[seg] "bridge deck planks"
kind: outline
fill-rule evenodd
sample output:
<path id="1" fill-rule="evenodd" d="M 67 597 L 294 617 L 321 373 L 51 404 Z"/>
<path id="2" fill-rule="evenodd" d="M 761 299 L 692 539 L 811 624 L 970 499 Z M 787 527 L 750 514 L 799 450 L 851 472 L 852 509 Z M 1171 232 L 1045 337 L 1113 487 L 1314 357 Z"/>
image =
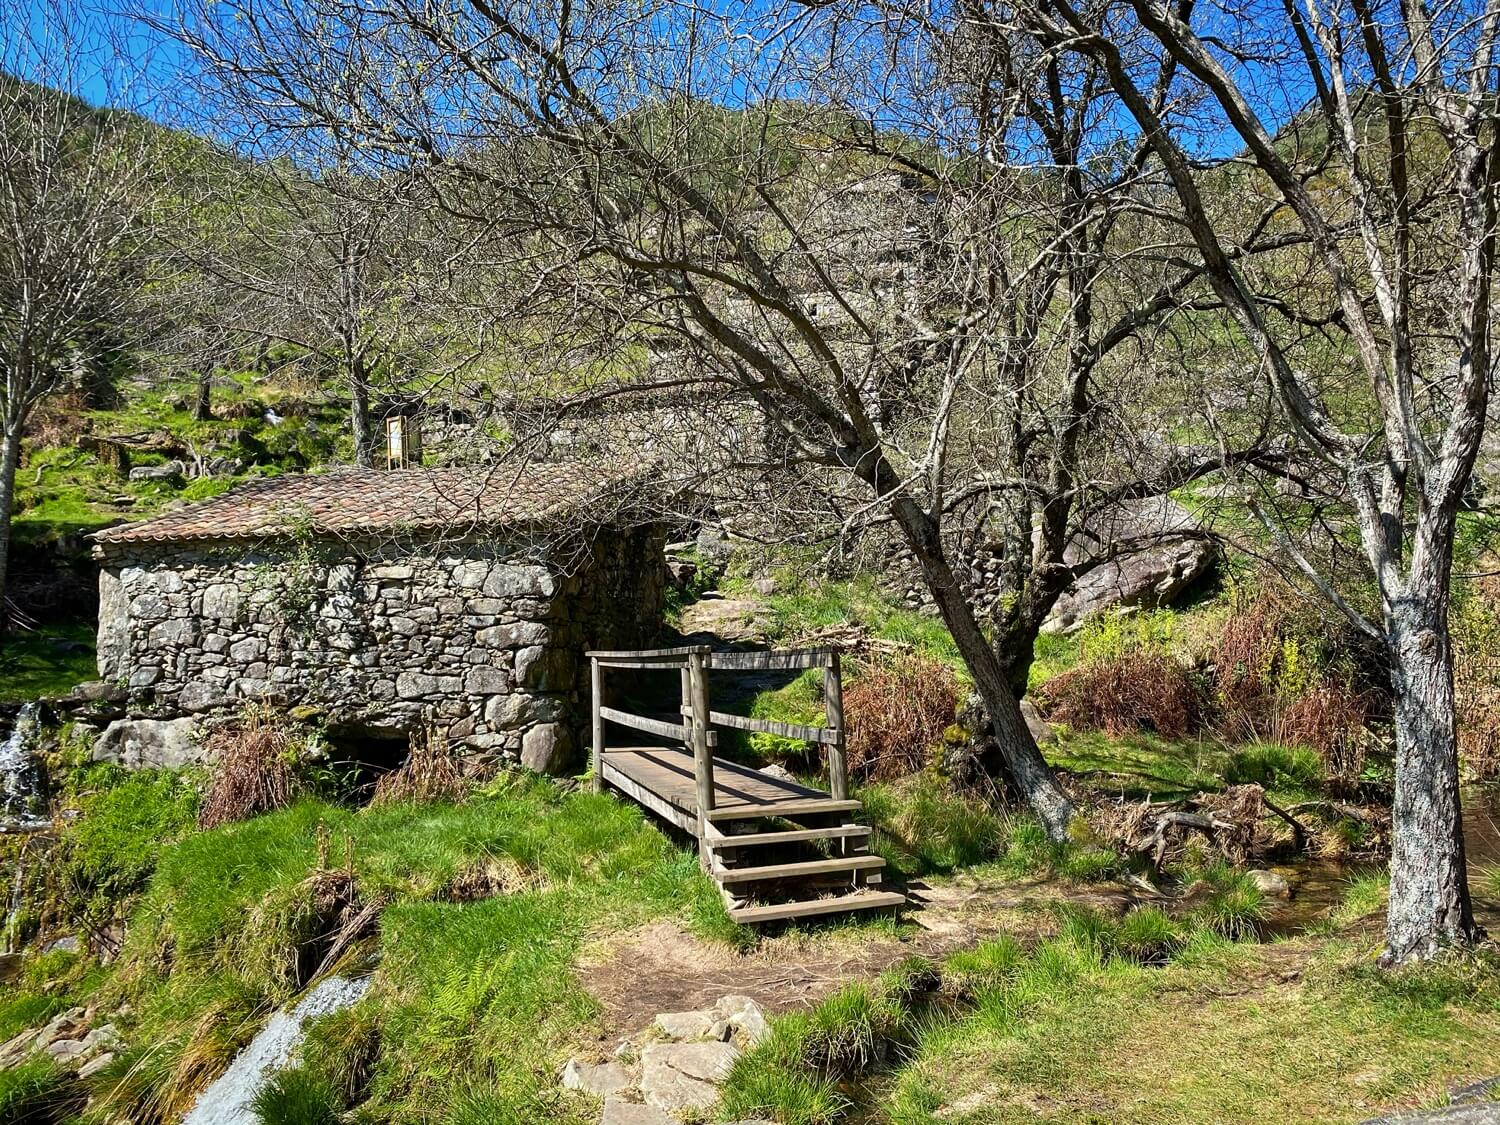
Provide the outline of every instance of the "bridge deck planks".
<path id="1" fill-rule="evenodd" d="M 697 803 L 692 751 L 676 747 L 606 748 L 602 763 L 605 781 L 637 797 L 633 790 L 646 792 L 695 823 L 690 830 L 696 832 Z M 766 775 L 756 770 L 718 757 L 714 758 L 714 815 L 733 815 L 736 810 L 754 808 L 774 817 L 777 806 L 796 808 L 810 801 L 828 802 L 829 793 Z"/>

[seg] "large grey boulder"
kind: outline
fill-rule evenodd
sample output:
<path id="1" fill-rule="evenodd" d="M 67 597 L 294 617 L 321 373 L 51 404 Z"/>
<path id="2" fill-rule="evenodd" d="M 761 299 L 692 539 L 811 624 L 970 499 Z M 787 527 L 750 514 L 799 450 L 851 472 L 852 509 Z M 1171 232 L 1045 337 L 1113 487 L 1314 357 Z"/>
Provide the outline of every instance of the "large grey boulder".
<path id="1" fill-rule="evenodd" d="M 521 761 L 525 767 L 539 773 L 560 777 L 567 772 L 573 761 L 573 740 L 569 727 L 560 723 L 542 723 L 529 729 L 522 738 Z"/>
<path id="2" fill-rule="evenodd" d="M 1203 528 L 1189 512 L 1170 498 L 1159 497 L 1122 506 L 1078 535 L 1064 557 L 1072 564 L 1116 550 L 1120 556 L 1091 569 L 1057 602 L 1043 629 L 1047 632 L 1064 632 L 1105 609 L 1124 607 L 1155 608 L 1171 604 L 1210 573 L 1219 558 L 1216 546 L 1202 534 Z"/>
<path id="3" fill-rule="evenodd" d="M 94 744 L 93 760 L 113 762 L 132 769 L 149 767 L 178 768 L 202 761 L 204 753 L 199 724 L 190 717 L 170 720 L 144 719 L 122 719 L 111 722 Z"/>

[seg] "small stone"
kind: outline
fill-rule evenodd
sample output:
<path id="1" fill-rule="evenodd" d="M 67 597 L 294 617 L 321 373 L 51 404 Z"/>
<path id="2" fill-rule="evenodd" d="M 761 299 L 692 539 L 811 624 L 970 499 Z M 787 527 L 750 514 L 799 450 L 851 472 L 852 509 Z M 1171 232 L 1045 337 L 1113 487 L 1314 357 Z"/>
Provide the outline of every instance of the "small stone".
<path id="1" fill-rule="evenodd" d="M 600 1125 L 680 1125 L 678 1119 L 655 1107 L 611 1097 L 605 1100 Z"/>
<path id="2" fill-rule="evenodd" d="M 1286 878 L 1272 871 L 1261 869 L 1252 869 L 1246 873 L 1248 877 L 1263 894 L 1274 897 L 1285 898 L 1290 897 L 1291 891 L 1291 885 Z"/>
<path id="3" fill-rule="evenodd" d="M 103 1071 L 113 1063 L 116 1057 L 115 1053 L 107 1051 L 96 1056 L 81 1067 L 78 1072 L 78 1077 L 82 1080 L 88 1080 Z"/>
<path id="4" fill-rule="evenodd" d="M 58 1039 L 46 1045 L 43 1049 L 45 1054 L 57 1061 L 67 1061 L 75 1059 L 85 1054 L 87 1049 L 83 1041 L 74 1039 Z"/>
<path id="5" fill-rule="evenodd" d="M 607 1062 L 598 1064 L 580 1063 L 576 1058 L 569 1060 L 562 1072 L 560 1081 L 564 1088 L 582 1091 L 597 1097 L 609 1097 L 630 1088 L 633 1082 L 629 1073 L 618 1062 Z"/>
<path id="6" fill-rule="evenodd" d="M 510 675 L 503 669 L 487 667 L 475 667 L 469 669 L 465 675 L 464 688 L 469 695 L 492 695 L 507 692 L 511 688 Z"/>
<path id="7" fill-rule="evenodd" d="M 45 952 L 50 953 L 58 952 L 69 953 L 76 953 L 80 951 L 82 945 L 76 935 L 65 935 L 54 940 L 46 945 Z"/>
<path id="8" fill-rule="evenodd" d="M 717 1002 L 716 1009 L 726 1022 L 752 1046 L 764 1040 L 770 1034 L 770 1027 L 761 1007 L 753 998 L 741 995 L 727 995 Z"/>
<path id="9" fill-rule="evenodd" d="M 711 1038 L 711 1030 L 719 1018 L 715 1010 L 700 1011 L 669 1012 L 658 1014 L 653 1022 L 653 1027 L 662 1034 L 671 1039 L 681 1041 Z"/>
<path id="10" fill-rule="evenodd" d="M 562 776 L 571 764 L 573 748 L 572 735 L 566 726 L 556 723 L 544 723 L 536 726 L 527 731 L 522 739 L 521 761 L 525 767 L 539 773 L 556 776 Z"/>

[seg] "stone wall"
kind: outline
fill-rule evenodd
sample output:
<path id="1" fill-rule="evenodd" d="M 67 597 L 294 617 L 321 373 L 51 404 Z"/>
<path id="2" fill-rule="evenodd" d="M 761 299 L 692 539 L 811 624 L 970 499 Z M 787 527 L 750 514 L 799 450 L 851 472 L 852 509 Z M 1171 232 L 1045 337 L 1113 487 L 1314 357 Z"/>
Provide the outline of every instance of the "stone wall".
<path id="1" fill-rule="evenodd" d="M 404 733 L 432 720 L 475 751 L 552 770 L 570 763 L 587 718 L 587 670 L 580 654 L 588 647 L 637 647 L 650 642 L 660 624 L 665 574 L 662 529 L 654 527 L 629 531 L 605 530 L 565 554 L 522 542 L 489 539 L 373 543 L 291 542 L 247 548 L 232 544 L 153 544 L 110 548 L 101 560 L 98 661 L 102 678 L 127 685 L 133 714 L 192 715 L 232 708 L 254 699 L 318 712 L 332 728 L 375 735 Z"/>

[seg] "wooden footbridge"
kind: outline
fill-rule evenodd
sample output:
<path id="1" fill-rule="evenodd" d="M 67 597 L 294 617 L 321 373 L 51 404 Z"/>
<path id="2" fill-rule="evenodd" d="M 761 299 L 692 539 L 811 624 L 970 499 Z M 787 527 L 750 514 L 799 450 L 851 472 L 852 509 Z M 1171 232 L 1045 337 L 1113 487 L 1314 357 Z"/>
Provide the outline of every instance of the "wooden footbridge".
<path id="1" fill-rule="evenodd" d="M 848 798 L 839 653 L 828 650 L 716 652 L 704 645 L 639 651 L 592 651 L 592 762 L 595 789 L 612 787 L 698 839 L 701 863 L 720 888 L 732 919 L 742 923 L 759 923 L 804 916 L 894 907 L 905 902 L 904 895 L 879 890 L 884 860 L 869 852 L 870 829 L 853 821 L 860 802 Z M 821 668 L 827 726 L 813 727 L 754 718 L 711 710 L 709 671 L 759 672 Z M 826 749 L 831 793 L 781 779 L 715 756 L 718 727 L 763 732 L 804 741 Z M 666 719 L 636 714 L 605 705 L 605 673 L 612 669 L 676 671 L 680 682 L 680 710 Z M 665 746 L 612 746 L 606 742 L 606 724 L 614 724 L 664 740 Z"/>

